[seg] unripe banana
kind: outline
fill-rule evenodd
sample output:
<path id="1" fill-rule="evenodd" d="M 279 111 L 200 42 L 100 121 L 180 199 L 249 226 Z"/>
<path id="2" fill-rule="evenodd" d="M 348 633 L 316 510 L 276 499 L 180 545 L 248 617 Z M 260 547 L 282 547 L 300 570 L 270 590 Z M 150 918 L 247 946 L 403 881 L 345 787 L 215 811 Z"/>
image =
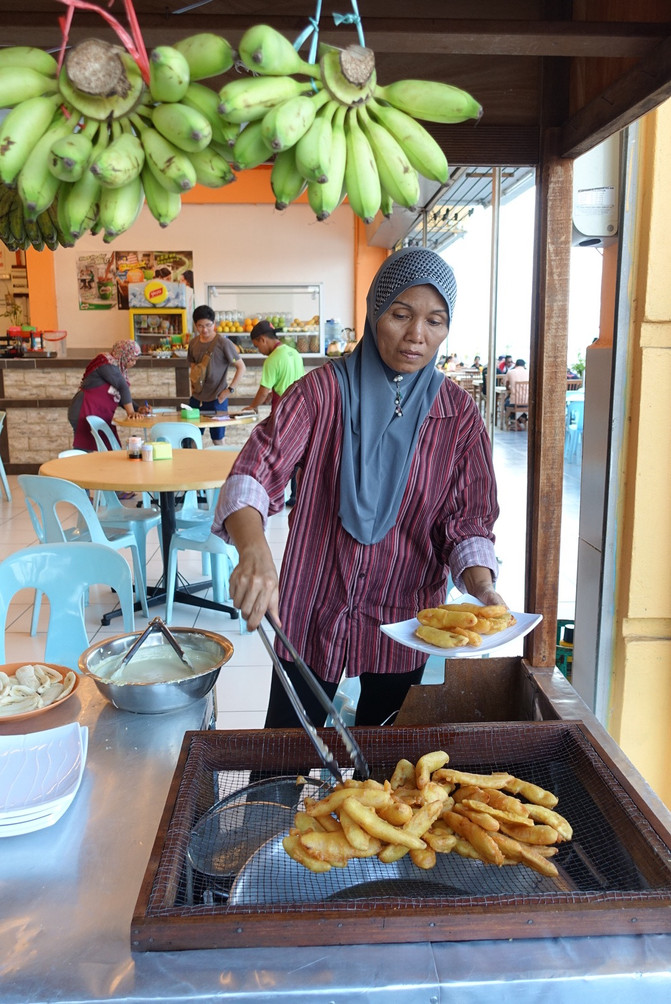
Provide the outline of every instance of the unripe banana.
<path id="1" fill-rule="evenodd" d="M 73 244 L 86 230 L 90 229 L 91 223 L 97 218 L 102 187 L 97 177 L 88 169 L 78 181 L 71 185 L 62 182 L 57 194 L 57 225 L 61 242 L 65 241 Z M 90 163 L 99 158 L 109 142 L 111 127 L 104 123 L 97 136 Z"/>
<path id="2" fill-rule="evenodd" d="M 46 210 L 37 217 L 36 224 L 39 228 L 44 243 L 51 251 L 55 251 L 59 245 L 58 233 L 49 210 Z"/>
<path id="3" fill-rule="evenodd" d="M 24 224 L 27 241 L 26 245 L 30 244 L 35 250 L 40 251 L 44 249 L 45 243 L 40 229 L 36 220 L 25 219 Z"/>
<path id="4" fill-rule="evenodd" d="M 344 130 L 344 123 L 346 111 L 345 106 L 339 105 L 335 113 L 332 122 L 332 132 L 331 155 L 328 176 L 328 180 L 324 183 L 308 181 L 307 191 L 309 204 L 315 213 L 319 221 L 326 220 L 342 201 L 346 160 L 346 140 Z"/>
<path id="5" fill-rule="evenodd" d="M 246 124 L 241 131 L 232 149 L 232 163 L 237 170 L 251 169 L 267 161 L 272 156 L 261 131 L 262 121 L 253 121 Z"/>
<path id="6" fill-rule="evenodd" d="M 142 208 L 144 201 L 144 192 L 139 175 L 124 186 L 119 188 L 103 188 L 101 192 L 98 220 L 104 232 L 103 242 L 108 243 L 127 230 L 136 220 Z"/>
<path id="7" fill-rule="evenodd" d="M 49 155 L 52 144 L 59 138 L 69 135 L 72 128 L 71 122 L 62 115 L 60 115 L 38 141 L 29 154 L 18 176 L 17 187 L 24 209 L 26 218 L 32 220 L 51 204 L 57 192 L 60 182 L 49 170 Z"/>
<path id="8" fill-rule="evenodd" d="M 247 30 L 241 38 L 238 48 L 239 56 L 247 68 L 261 75 L 286 76 L 302 74 L 319 80 L 320 74 L 319 67 L 303 60 L 289 40 L 279 32 L 267 25 L 255 25 Z"/>
<path id="9" fill-rule="evenodd" d="M 402 147 L 411 164 L 425 177 L 443 184 L 447 182 L 449 171 L 447 159 L 440 145 L 422 125 L 409 115 L 391 105 L 385 105 L 373 100 L 366 107 L 367 112 L 383 125 Z"/>
<path id="10" fill-rule="evenodd" d="M 311 86 L 305 82 L 300 82 L 289 76 L 253 77 L 234 80 L 224 86 L 219 93 L 219 114 L 230 122 L 239 123 L 250 122 L 263 118 L 267 111 L 274 106 L 309 90 Z"/>
<path id="11" fill-rule="evenodd" d="M 451 85 L 440 82 L 420 80 L 401 80 L 386 86 L 376 86 L 374 93 L 376 99 L 385 101 L 415 118 L 438 123 L 457 123 L 471 118 L 478 119 L 482 116 L 482 107 L 472 96 L 465 91 Z"/>
<path id="12" fill-rule="evenodd" d="M 370 143 L 374 156 L 382 189 L 386 191 L 398 205 L 411 209 L 417 208 L 420 197 L 420 186 L 417 172 L 394 137 L 382 126 L 369 117 L 363 106 L 358 111 L 359 120 Z"/>
<path id="13" fill-rule="evenodd" d="M 328 180 L 330 165 L 332 142 L 332 120 L 338 106 L 335 101 L 329 101 L 318 113 L 308 131 L 298 141 L 295 148 L 296 162 L 297 167 L 307 180 L 323 183 Z"/>
<path id="14" fill-rule="evenodd" d="M 165 228 L 178 216 L 181 210 L 181 197 L 178 193 L 167 191 L 156 179 L 149 167 L 145 165 L 141 173 L 141 180 L 148 209 L 161 227 Z"/>
<path id="15" fill-rule="evenodd" d="M 149 90 L 154 101 L 161 102 L 171 102 L 180 101 L 189 85 L 190 75 L 189 64 L 185 56 L 177 49 L 171 46 L 158 46 L 150 54 L 150 77 Z"/>
<path id="16" fill-rule="evenodd" d="M 270 149 L 274 152 L 279 152 L 293 146 L 307 131 L 314 121 L 317 112 L 329 98 L 327 92 L 323 91 L 313 96 L 300 95 L 283 102 L 270 109 L 262 119 L 262 134 Z"/>
<path id="17" fill-rule="evenodd" d="M 182 151 L 163 136 L 155 129 L 146 126 L 134 115 L 132 121 L 140 133 L 146 161 L 156 180 L 168 190 L 177 193 L 182 193 L 194 187 L 197 181 L 195 169 L 186 152 Z"/>
<path id="18" fill-rule="evenodd" d="M 24 211 L 21 199 L 17 197 L 14 202 L 10 210 L 9 217 L 9 223 L 10 233 L 18 247 L 23 247 L 26 240 Z"/>
<path id="19" fill-rule="evenodd" d="M 93 149 L 92 139 L 100 124 L 92 120 L 81 130 L 56 140 L 51 146 L 48 163 L 49 169 L 54 176 L 62 181 L 77 181 L 88 167 Z"/>
<path id="20" fill-rule="evenodd" d="M 367 223 L 371 223 L 381 206 L 381 192 L 380 181 L 374 155 L 369 142 L 358 123 L 356 109 L 350 109 L 347 114 L 345 132 L 347 153 L 345 171 L 345 185 L 349 202 L 353 212 Z"/>
<path id="21" fill-rule="evenodd" d="M 39 48 L 28 46 L 13 46 L 0 49 L 0 67 L 13 67 L 28 68 L 48 77 L 55 77 L 58 69 L 57 60 L 49 53 Z"/>
<path id="22" fill-rule="evenodd" d="M 276 199 L 275 208 L 279 210 L 284 210 L 307 188 L 307 182 L 296 166 L 295 147 L 290 147 L 277 154 L 271 172 L 271 186 Z"/>
<path id="23" fill-rule="evenodd" d="M 198 183 L 208 188 L 219 188 L 235 180 L 235 176 L 228 160 L 210 145 L 207 149 L 191 154 L 190 158 L 195 169 Z"/>
<path id="24" fill-rule="evenodd" d="M 385 218 L 390 218 L 393 213 L 393 207 L 394 201 L 387 191 L 381 185 L 381 205 L 380 210 Z"/>
<path id="25" fill-rule="evenodd" d="M 174 43 L 174 47 L 186 58 L 189 67 L 190 81 L 196 81 L 224 73 L 234 65 L 234 51 L 226 39 L 213 33 L 200 33 L 188 37 Z"/>
<path id="26" fill-rule="evenodd" d="M 223 145 L 228 144 L 232 146 L 240 130 L 237 124 L 228 122 L 219 115 L 219 98 L 216 92 L 204 85 L 197 83 L 191 83 L 182 99 L 182 103 L 202 113 L 209 122 L 212 129 L 212 139 Z"/>
<path id="27" fill-rule="evenodd" d="M 205 150 L 212 138 L 212 128 L 206 116 L 196 109 L 184 103 L 176 102 L 160 104 L 154 109 L 152 115 L 152 121 L 155 128 L 167 139 L 182 150 L 190 153 Z"/>
<path id="28" fill-rule="evenodd" d="M 0 127 L 0 179 L 6 184 L 14 183 L 28 155 L 42 135 L 46 132 L 53 119 L 60 100 L 60 95 L 34 97 L 22 102 L 8 112 Z"/>
<path id="29" fill-rule="evenodd" d="M 6 65 L 0 67 L 0 102 L 3 108 L 10 108 L 31 98 L 46 95 L 55 94 L 59 88 L 55 78 L 46 76 L 28 67 Z"/>
<path id="30" fill-rule="evenodd" d="M 90 170 L 104 188 L 116 188 L 123 187 L 139 175 L 144 165 L 145 157 L 144 149 L 141 141 L 129 128 L 111 141 L 100 154 L 93 159 L 90 164 Z"/>

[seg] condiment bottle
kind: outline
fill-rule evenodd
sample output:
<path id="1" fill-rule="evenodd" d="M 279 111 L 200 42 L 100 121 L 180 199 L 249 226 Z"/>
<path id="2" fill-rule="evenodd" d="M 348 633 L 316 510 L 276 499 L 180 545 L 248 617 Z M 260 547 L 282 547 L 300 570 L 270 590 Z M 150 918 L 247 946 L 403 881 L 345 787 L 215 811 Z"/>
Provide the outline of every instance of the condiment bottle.
<path id="1" fill-rule="evenodd" d="M 129 459 L 136 460 L 140 460 L 142 455 L 142 436 L 130 436 L 128 440 L 127 454 Z"/>

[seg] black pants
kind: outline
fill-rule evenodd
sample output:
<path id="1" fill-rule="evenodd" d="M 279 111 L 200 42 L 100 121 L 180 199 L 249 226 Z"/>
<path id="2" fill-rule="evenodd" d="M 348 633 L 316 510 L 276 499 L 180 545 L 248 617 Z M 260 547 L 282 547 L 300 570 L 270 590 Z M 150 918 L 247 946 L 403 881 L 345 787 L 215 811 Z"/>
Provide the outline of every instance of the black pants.
<path id="1" fill-rule="evenodd" d="M 392 723 L 411 686 L 420 684 L 426 664 L 408 674 L 381 674 L 365 673 L 360 676 L 361 693 L 357 706 L 355 722 L 357 726 L 378 726 Z M 265 728 L 291 728 L 300 727 L 300 723 L 277 675 L 273 672 L 269 704 L 265 724 Z M 316 727 L 323 727 L 327 716 L 318 701 L 300 675 L 293 662 L 282 659 L 283 664 L 310 719 Z M 332 700 L 338 688 L 338 682 L 328 683 L 318 680 L 326 694 Z"/>

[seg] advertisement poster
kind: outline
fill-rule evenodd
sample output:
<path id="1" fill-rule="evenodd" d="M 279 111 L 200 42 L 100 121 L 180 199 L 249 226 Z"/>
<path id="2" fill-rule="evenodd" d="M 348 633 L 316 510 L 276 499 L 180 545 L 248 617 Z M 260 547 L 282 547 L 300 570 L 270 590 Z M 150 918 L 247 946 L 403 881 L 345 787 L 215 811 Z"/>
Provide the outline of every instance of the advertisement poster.
<path id="1" fill-rule="evenodd" d="M 93 254 L 81 256 L 76 259 L 77 267 L 79 310 L 108 310 L 116 308 L 115 281 L 116 277 L 114 252 L 109 253 Z"/>
<path id="2" fill-rule="evenodd" d="M 114 253 L 115 263 L 116 300 L 118 309 L 126 310 L 133 307 L 146 308 L 154 306 L 168 308 L 186 306 L 187 288 L 193 290 L 193 251 L 120 251 Z M 152 297 L 156 286 L 155 279 L 160 281 L 160 302 L 153 302 Z"/>

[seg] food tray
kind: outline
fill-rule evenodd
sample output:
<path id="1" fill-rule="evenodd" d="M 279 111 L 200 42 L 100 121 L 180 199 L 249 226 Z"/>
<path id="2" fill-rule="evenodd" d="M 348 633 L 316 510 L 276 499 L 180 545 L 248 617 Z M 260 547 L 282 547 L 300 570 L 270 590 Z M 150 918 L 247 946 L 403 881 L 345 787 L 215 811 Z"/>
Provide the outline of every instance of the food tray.
<path id="1" fill-rule="evenodd" d="M 548 721 L 452 725 L 414 729 L 397 728 L 353 729 L 375 779 L 389 778 L 399 757 L 415 761 L 427 751 L 442 749 L 449 753 L 451 767 L 478 773 L 506 771 L 556 793 L 559 810 L 574 827 L 573 841 L 561 844 L 555 860 L 560 878 L 551 880 L 520 866 L 497 867 L 448 855 L 430 872 L 407 866 L 395 870 L 369 859 L 376 872 L 336 869 L 322 876 L 286 865 L 278 849 L 281 833 L 254 847 L 246 864 L 217 883 L 193 873 L 186 862 L 191 830 L 213 803 L 263 775 L 320 775 L 313 748 L 301 730 L 187 732 L 132 921 L 131 948 L 137 951 L 234 947 L 499 939 L 671 932 L 671 834 L 581 722 Z M 342 765 L 348 758 L 333 729 L 319 730 Z M 277 884 L 278 868 L 287 879 Z"/>

